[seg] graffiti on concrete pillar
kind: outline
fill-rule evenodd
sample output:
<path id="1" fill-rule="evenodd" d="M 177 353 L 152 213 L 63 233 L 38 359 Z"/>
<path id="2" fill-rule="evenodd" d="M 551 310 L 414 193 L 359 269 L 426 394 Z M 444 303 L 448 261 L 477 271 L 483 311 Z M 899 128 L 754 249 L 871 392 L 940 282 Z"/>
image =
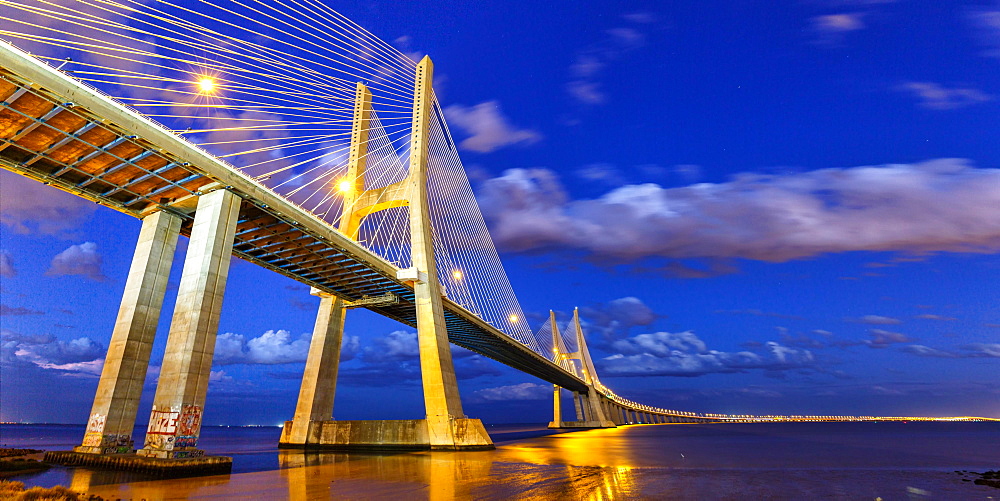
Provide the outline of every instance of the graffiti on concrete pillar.
<path id="1" fill-rule="evenodd" d="M 90 417 L 88 421 L 87 428 L 87 433 L 91 432 L 102 433 L 106 422 L 106 416 L 98 413 L 93 413 Z"/>
<path id="2" fill-rule="evenodd" d="M 176 458 L 196 458 L 204 456 L 204 451 L 200 450 L 187 450 L 185 451 L 177 451 L 173 452 L 171 457 Z"/>
<path id="3" fill-rule="evenodd" d="M 178 423 L 178 435 L 187 436 L 193 436 L 197 435 L 200 429 L 202 414 L 202 410 L 199 406 L 193 405 L 184 405 Z"/>
<path id="4" fill-rule="evenodd" d="M 177 422 L 180 413 L 172 410 L 162 411 L 154 408 L 151 414 L 145 441 L 145 447 L 151 449 L 171 450 L 174 445 L 174 440 L 177 429 Z"/>
<path id="5" fill-rule="evenodd" d="M 102 434 L 98 432 L 90 432 L 88 431 L 83 439 L 82 446 L 89 447 L 100 447 L 102 442 Z"/>
<path id="6" fill-rule="evenodd" d="M 98 447 L 102 446 L 102 436 L 106 421 L 106 416 L 98 413 L 93 413 L 88 420 L 85 436 L 82 445 L 88 447 Z"/>
<path id="7" fill-rule="evenodd" d="M 194 405 L 184 405 L 177 426 L 177 438 L 174 445 L 179 448 L 192 448 L 196 447 L 202 418 L 202 411 L 201 407 Z"/>
<path id="8" fill-rule="evenodd" d="M 133 450 L 133 442 L 129 434 L 106 434 L 101 438 L 100 445 L 103 454 L 116 454 L 131 453 Z"/>
<path id="9" fill-rule="evenodd" d="M 175 436 L 170 435 L 166 435 L 150 433 L 147 433 L 145 440 L 145 449 L 172 450 Z"/>
<path id="10" fill-rule="evenodd" d="M 175 435 L 179 413 L 175 411 L 167 411 L 153 410 L 151 414 L 149 425 L 147 433 L 162 435 Z"/>

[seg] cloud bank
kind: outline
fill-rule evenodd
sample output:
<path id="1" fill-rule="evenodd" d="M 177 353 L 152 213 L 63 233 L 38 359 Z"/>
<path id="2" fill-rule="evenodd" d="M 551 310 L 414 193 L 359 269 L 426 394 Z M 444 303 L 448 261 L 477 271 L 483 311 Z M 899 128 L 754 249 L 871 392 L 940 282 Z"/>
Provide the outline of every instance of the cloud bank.
<path id="1" fill-rule="evenodd" d="M 0 171 L 0 222 L 17 234 L 43 234 L 66 238 L 70 237 L 75 229 L 88 219 L 98 206 L 81 198 L 46 186 L 38 182 L 10 172 Z"/>
<path id="2" fill-rule="evenodd" d="M 65 341 L 49 334 L 43 335 L 22 335 L 4 329 L 0 334 L 0 360 L 4 365 L 13 366 L 33 365 L 43 369 L 52 369 L 94 375 L 99 375 L 102 369 L 105 350 L 103 346 L 89 338 L 83 337 Z"/>
<path id="3" fill-rule="evenodd" d="M 461 148 L 481 153 L 488 153 L 506 146 L 517 145 L 529 145 L 537 142 L 543 137 L 539 132 L 529 129 L 520 129 L 510 124 L 508 120 L 500 111 L 499 103 L 495 101 L 488 101 L 469 107 L 458 105 L 449 105 L 444 111 L 449 123 L 461 129 L 468 137 L 458 143 Z"/>
<path id="4" fill-rule="evenodd" d="M 811 369 L 817 364 L 813 353 L 808 350 L 789 347 L 776 342 L 766 342 L 759 351 L 725 352 L 711 349 L 690 330 L 680 333 L 660 332 L 643 334 L 614 342 L 611 347 L 620 352 L 600 360 L 599 374 L 609 376 L 671 376 L 692 377 L 715 373 L 728 373 L 745 372 L 752 369 L 759 369 L 774 373 L 795 369 Z"/>
<path id="5" fill-rule="evenodd" d="M 910 81 L 897 85 L 896 90 L 909 94 L 918 100 L 918 105 L 925 108 L 936 110 L 948 110 L 961 108 L 980 103 L 991 101 L 993 96 L 975 88 L 967 87 L 954 87 L 950 88 L 938 83 Z"/>
<path id="6" fill-rule="evenodd" d="M 648 257 L 680 259 L 701 258 L 734 258 L 778 262 L 846 251 L 896 251 L 920 253 L 938 251 L 990 253 L 1000 251 L 1000 169 L 977 168 L 960 159 L 939 159 L 920 163 L 826 169 L 781 175 L 741 174 L 723 183 L 704 183 L 669 189 L 656 184 L 625 185 L 595 199 L 571 200 L 556 173 L 546 169 L 511 169 L 481 185 L 480 202 L 498 246 L 510 252 L 578 252 L 612 265 Z"/>
<path id="7" fill-rule="evenodd" d="M 646 44 L 646 36 L 642 27 L 657 21 L 651 13 L 627 13 L 621 17 L 626 22 L 622 25 L 606 30 L 602 39 L 594 44 L 579 51 L 569 69 L 571 77 L 566 86 L 567 92 L 577 102 L 584 105 L 597 105 L 605 103 L 608 98 L 603 87 L 604 75 L 609 65 Z"/>
<path id="8" fill-rule="evenodd" d="M 74 275 L 80 275 L 95 281 L 103 281 L 107 279 L 101 270 L 103 261 L 102 256 L 98 253 L 96 242 L 85 242 L 81 244 L 71 246 L 54 257 L 46 274 L 51 276 Z"/>
<path id="9" fill-rule="evenodd" d="M 217 336 L 213 364 L 218 365 L 249 364 L 271 365 L 306 362 L 311 340 L 311 333 L 304 333 L 295 338 L 288 330 L 268 330 L 259 336 L 249 339 L 242 334 L 226 333 Z M 340 361 L 353 360 L 359 351 L 359 337 L 345 335 L 342 340 Z"/>

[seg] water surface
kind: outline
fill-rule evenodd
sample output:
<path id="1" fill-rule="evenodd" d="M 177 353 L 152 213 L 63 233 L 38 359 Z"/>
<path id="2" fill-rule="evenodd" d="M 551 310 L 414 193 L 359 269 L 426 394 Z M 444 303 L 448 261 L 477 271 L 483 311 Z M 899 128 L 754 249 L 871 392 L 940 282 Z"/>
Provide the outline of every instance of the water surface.
<path id="1" fill-rule="evenodd" d="M 983 471 L 1000 468 L 1000 423 L 789 423 L 781 424 L 645 425 L 552 434 L 539 425 L 510 425 L 489 427 L 498 450 L 469 452 L 341 453 L 309 453 L 277 450 L 278 428 L 204 428 L 201 444 L 209 453 L 234 456 L 233 474 L 157 481 L 147 476 L 82 468 L 57 467 L 47 473 L 17 478 L 29 485 L 62 485 L 107 498 L 140 499 L 226 498 L 269 499 L 385 498 L 393 495 L 419 499 L 871 499 L 1000 499 L 1000 490 L 961 481 L 972 476 L 957 474 L 955 470 Z M 0 442 L 10 446 L 68 450 L 83 434 L 83 426 L 0 425 Z"/>

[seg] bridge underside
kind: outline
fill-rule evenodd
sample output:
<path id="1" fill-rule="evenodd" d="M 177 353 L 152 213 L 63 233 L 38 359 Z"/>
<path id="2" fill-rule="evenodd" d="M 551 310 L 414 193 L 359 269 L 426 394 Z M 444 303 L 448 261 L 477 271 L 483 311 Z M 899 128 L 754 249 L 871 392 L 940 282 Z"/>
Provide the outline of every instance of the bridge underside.
<path id="1" fill-rule="evenodd" d="M 0 68 L 0 166 L 135 217 L 142 217 L 158 209 L 182 216 L 181 233 L 189 236 L 199 196 L 212 190 L 227 189 L 242 197 L 233 252 L 239 257 L 349 301 L 391 293 L 400 298 L 398 304 L 368 309 L 411 326 L 416 326 L 413 286 L 396 278 L 397 269 L 322 222 L 274 194 L 179 137 L 147 123 L 110 99 L 69 79 L 64 82 L 19 62 L 5 60 Z M 452 301 L 445 299 L 445 318 L 450 342 L 573 391 L 586 391 L 585 383 L 485 322 Z"/>

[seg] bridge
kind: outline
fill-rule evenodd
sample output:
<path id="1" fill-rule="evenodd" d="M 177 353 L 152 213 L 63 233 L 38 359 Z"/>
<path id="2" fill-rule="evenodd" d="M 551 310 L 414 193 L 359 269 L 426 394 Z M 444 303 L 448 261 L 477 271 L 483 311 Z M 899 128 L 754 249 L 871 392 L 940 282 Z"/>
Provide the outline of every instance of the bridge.
<path id="1" fill-rule="evenodd" d="M 600 428 L 642 423 L 810 420 L 852 420 L 843 416 L 739 416 L 685 412 L 644 405 L 619 396 L 599 380 L 577 313 L 561 331 L 553 313 L 538 333 L 529 330 L 477 206 L 433 87 L 433 64 L 427 56 L 417 63 L 335 12 L 313 1 L 232 3 L 231 9 L 203 1 L 206 13 L 166 2 L 155 8 L 135 1 L 74 10 L 0 0 L 13 13 L 0 41 L 0 166 L 142 220 L 142 226 L 86 432 L 75 453 L 106 457 L 131 453 L 137 444 L 131 435 L 178 236 L 187 235 L 189 243 L 146 436 L 138 457 L 180 459 L 203 456 L 198 440 L 231 254 L 307 285 L 321 300 L 294 416 L 285 425 L 280 442 L 283 447 L 479 449 L 494 446 L 481 421 L 463 414 L 449 344 L 454 344 L 554 384 L 553 427 Z M 398 421 L 335 421 L 333 406 L 346 311 L 362 307 L 417 329 L 426 418 Z M 563 419 L 561 392 L 573 393 L 574 416 Z M 312 7 L 305 18 L 281 11 L 291 5 Z M 15 44 L 26 45 L 40 52 L 31 55 Z M 187 56 L 196 43 L 202 56 Z"/>

